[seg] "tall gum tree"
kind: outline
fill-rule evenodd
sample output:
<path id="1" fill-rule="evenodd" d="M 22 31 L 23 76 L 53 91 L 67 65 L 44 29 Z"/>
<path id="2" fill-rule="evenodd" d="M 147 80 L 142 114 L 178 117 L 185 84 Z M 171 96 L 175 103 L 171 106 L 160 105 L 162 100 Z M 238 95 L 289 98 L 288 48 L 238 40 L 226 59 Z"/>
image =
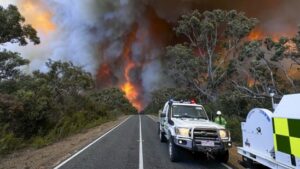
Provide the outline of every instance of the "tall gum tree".
<path id="1" fill-rule="evenodd" d="M 244 42 L 241 40 L 248 36 L 251 31 L 255 26 L 258 21 L 254 18 L 248 18 L 244 13 L 233 10 L 229 11 L 220 10 L 206 11 L 202 13 L 196 10 L 189 13 L 182 15 L 174 29 L 177 34 L 185 39 L 184 43 L 173 46 L 167 48 L 166 56 L 170 61 L 168 65 L 168 72 L 174 80 L 182 83 L 186 86 L 199 92 L 199 95 L 206 97 L 207 100 L 214 101 L 218 96 L 218 89 L 222 83 L 226 81 L 234 71 L 234 67 L 233 67 L 239 46 Z"/>

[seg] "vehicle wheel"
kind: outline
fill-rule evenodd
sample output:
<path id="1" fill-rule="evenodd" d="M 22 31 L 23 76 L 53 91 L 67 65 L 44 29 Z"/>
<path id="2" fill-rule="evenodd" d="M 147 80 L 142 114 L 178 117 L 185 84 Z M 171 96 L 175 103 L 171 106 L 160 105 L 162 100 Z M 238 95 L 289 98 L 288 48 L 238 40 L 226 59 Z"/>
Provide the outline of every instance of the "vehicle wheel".
<path id="1" fill-rule="evenodd" d="M 250 159 L 244 156 L 243 156 L 242 160 L 244 165 L 246 166 L 244 167 L 251 169 L 255 168 L 254 165 L 254 164 L 253 160 Z"/>
<path id="2" fill-rule="evenodd" d="M 174 143 L 172 136 L 169 140 L 169 155 L 170 159 L 172 162 L 176 162 L 179 161 L 179 156 L 180 152 L 178 151 L 180 151 L 178 146 Z"/>
<path id="3" fill-rule="evenodd" d="M 161 131 L 159 135 L 160 142 L 166 142 L 166 139 L 163 133 Z"/>
<path id="4" fill-rule="evenodd" d="M 219 162 L 227 163 L 229 159 L 229 151 L 227 150 L 222 152 L 221 152 L 216 155 L 216 160 L 221 161 Z"/>
<path id="5" fill-rule="evenodd" d="M 159 126 L 158 128 L 158 133 L 160 141 L 161 142 L 166 142 L 166 139 L 163 133 L 163 131 L 162 133 Z"/>

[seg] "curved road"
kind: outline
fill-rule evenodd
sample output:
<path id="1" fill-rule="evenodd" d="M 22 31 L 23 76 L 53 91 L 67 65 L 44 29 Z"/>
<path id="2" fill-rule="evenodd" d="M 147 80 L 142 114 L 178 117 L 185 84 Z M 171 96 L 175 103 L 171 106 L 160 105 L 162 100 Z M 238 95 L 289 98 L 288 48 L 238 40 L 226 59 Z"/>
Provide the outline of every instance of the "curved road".
<path id="1" fill-rule="evenodd" d="M 65 161 L 58 165 L 55 169 L 130 169 L 212 169 L 226 169 L 226 167 L 216 161 L 198 157 L 187 151 L 183 151 L 182 154 L 183 159 L 179 162 L 175 163 L 170 162 L 168 155 L 168 147 L 166 143 L 160 143 L 157 133 L 157 123 L 153 119 L 143 115 L 130 116 L 130 117 L 86 147 L 81 150 Z M 142 138 L 142 143 L 139 139 Z"/>

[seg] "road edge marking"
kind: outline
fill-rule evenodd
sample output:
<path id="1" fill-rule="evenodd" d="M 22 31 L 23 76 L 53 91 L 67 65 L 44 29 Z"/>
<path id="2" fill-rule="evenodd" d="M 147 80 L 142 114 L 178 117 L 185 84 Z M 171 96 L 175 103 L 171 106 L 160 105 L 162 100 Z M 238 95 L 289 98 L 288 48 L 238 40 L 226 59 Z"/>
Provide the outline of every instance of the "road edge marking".
<path id="1" fill-rule="evenodd" d="M 222 165 L 228 169 L 234 169 L 228 165 L 224 163 L 221 163 L 221 165 Z"/>
<path id="2" fill-rule="evenodd" d="M 141 119 L 141 115 L 139 115 L 139 136 L 140 134 L 139 141 L 139 169 L 143 169 L 144 168 L 143 161 L 143 148 L 142 141 L 143 143 L 142 136 L 142 129 L 141 125 L 142 127 L 141 122 L 142 124 Z"/>
<path id="3" fill-rule="evenodd" d="M 130 118 L 132 117 L 131 115 L 128 117 L 116 126 L 111 129 L 104 134 L 99 137 L 95 140 L 80 150 L 73 155 L 62 162 L 52 169 L 58 169 L 64 165 L 78 155 L 82 152 L 84 151 L 91 146 L 101 139 L 114 130 L 124 123 Z"/>

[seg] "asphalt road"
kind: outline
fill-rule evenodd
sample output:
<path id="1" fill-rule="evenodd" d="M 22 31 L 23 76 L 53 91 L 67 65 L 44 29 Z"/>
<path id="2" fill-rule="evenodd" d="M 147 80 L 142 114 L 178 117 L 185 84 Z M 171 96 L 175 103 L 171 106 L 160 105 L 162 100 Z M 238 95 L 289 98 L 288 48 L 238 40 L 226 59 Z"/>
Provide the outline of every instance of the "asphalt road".
<path id="1" fill-rule="evenodd" d="M 218 162 L 211 159 L 209 161 L 204 157 L 199 156 L 187 151 L 182 151 L 182 161 L 175 163 L 170 162 L 168 154 L 168 147 L 166 143 L 160 143 L 157 132 L 157 123 L 152 119 L 147 116 L 141 115 L 130 116 L 130 117 L 118 126 L 99 138 L 89 145 L 56 167 L 55 169 L 130 169 L 207 169 L 225 169 L 227 168 Z M 140 138 L 142 138 L 142 142 L 140 142 Z"/>

